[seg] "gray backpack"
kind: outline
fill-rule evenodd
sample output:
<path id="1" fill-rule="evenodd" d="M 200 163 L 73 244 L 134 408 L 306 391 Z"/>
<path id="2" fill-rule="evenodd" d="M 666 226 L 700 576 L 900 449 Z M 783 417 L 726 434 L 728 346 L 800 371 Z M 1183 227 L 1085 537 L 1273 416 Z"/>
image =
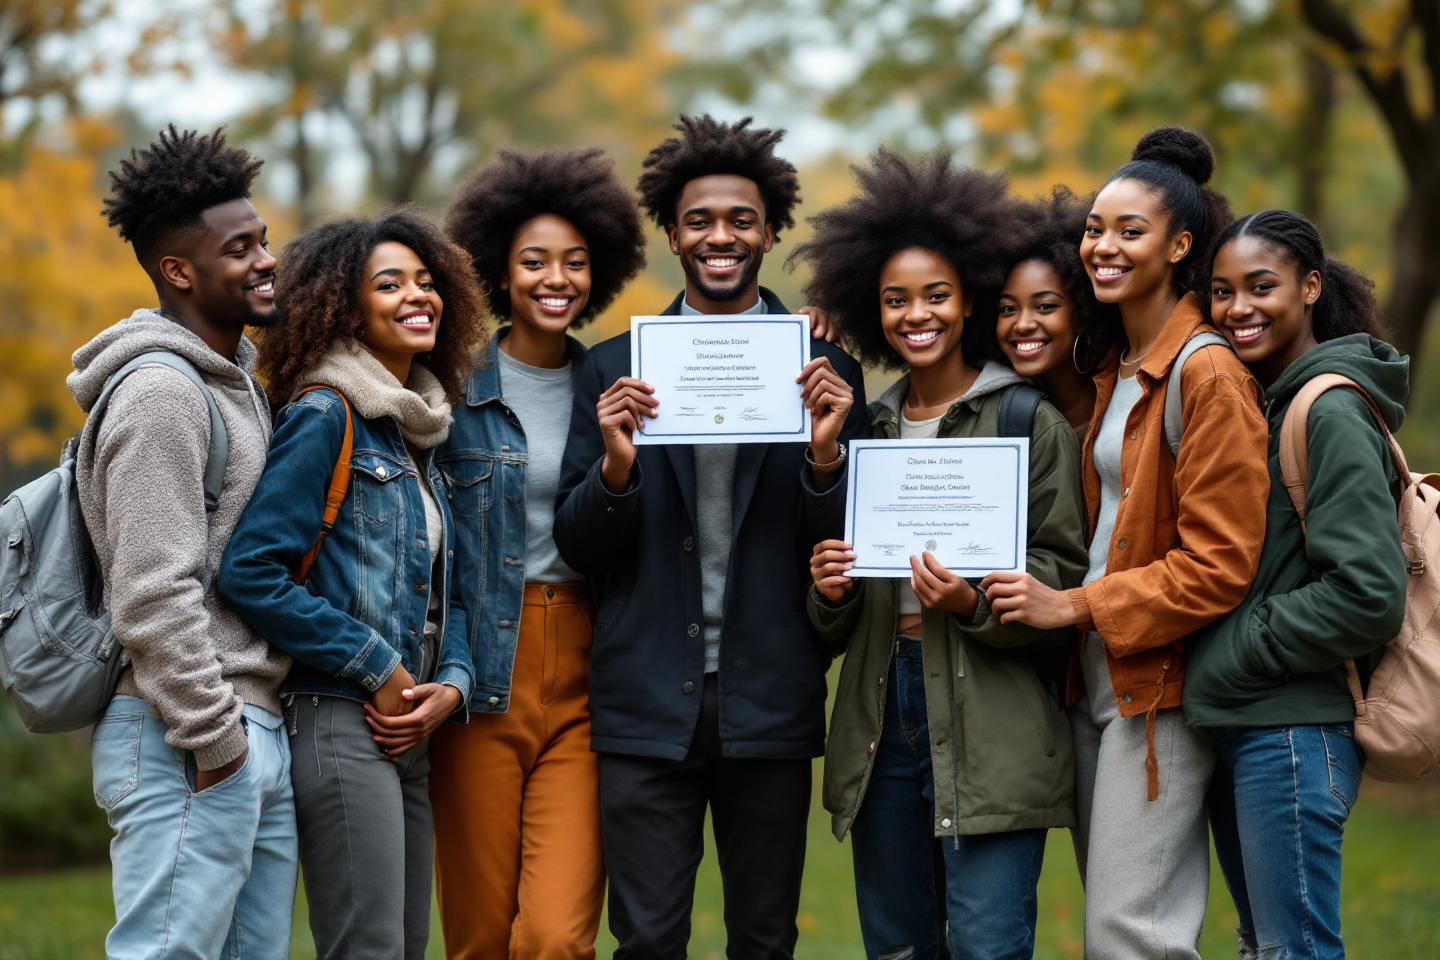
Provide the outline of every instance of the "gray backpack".
<path id="1" fill-rule="evenodd" d="M 103 586 L 94 550 L 81 513 L 75 478 L 77 436 L 65 444 L 59 466 L 13 493 L 0 504 L 0 535 L 5 541 L 0 560 L 0 681 L 28 730 L 37 733 L 58 733 L 80 729 L 99 720 L 113 694 L 123 664 L 103 601 Z M 160 364 L 184 374 L 203 392 L 209 412 L 211 431 L 204 481 L 206 512 L 216 509 L 227 463 L 229 439 L 212 394 L 192 364 L 176 354 L 160 351 L 143 354 L 126 363 L 109 379 L 88 415 L 92 419 L 102 416 L 113 391 L 128 374 L 143 365 Z"/>
<path id="2" fill-rule="evenodd" d="M 1163 421 L 1164 436 L 1173 456 L 1177 458 L 1183 431 L 1182 415 L 1181 374 L 1185 364 L 1195 352 L 1208 345 L 1220 345 L 1233 349 L 1223 335 L 1213 331 L 1202 331 L 1188 339 L 1170 369 L 1165 390 Z"/>

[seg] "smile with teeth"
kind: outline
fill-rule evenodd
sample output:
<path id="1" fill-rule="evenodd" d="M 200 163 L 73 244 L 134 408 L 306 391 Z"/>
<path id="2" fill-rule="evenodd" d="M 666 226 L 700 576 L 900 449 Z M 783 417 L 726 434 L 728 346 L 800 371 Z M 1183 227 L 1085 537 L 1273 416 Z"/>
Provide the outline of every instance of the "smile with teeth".
<path id="1" fill-rule="evenodd" d="M 731 255 L 732 256 L 712 256 L 704 259 L 706 266 L 712 269 L 727 269 L 738 265 L 740 261 L 740 257 Z"/>
<path id="2" fill-rule="evenodd" d="M 1097 278 L 1104 279 L 1112 279 L 1129 272 L 1130 268 L 1126 267 L 1111 265 L 1096 265 L 1095 270 Z"/>
<path id="3" fill-rule="evenodd" d="M 571 303 L 576 298 L 568 296 L 539 296 L 535 298 L 543 307 L 551 310 L 564 311 Z"/>
<path id="4" fill-rule="evenodd" d="M 419 312 L 406 315 L 397 319 L 402 326 L 409 328 L 427 328 L 431 325 L 432 319 L 428 312 Z"/>
<path id="5" fill-rule="evenodd" d="M 938 337 L 940 331 L 936 329 L 910 332 L 902 334 L 903 338 L 910 344 L 923 344 L 931 342 Z"/>
<path id="6" fill-rule="evenodd" d="M 1253 323 L 1245 326 L 1237 327 L 1231 327 L 1230 332 L 1236 341 L 1246 342 L 1254 339 L 1258 337 L 1269 324 L 1264 323 Z"/>
<path id="7" fill-rule="evenodd" d="M 274 283 L 273 278 L 261 282 L 250 287 L 251 292 L 263 294 L 268 294 L 273 292 Z"/>
<path id="8" fill-rule="evenodd" d="M 1023 341 L 1013 341 L 1012 345 L 1016 353 L 1023 356 L 1032 355 L 1038 352 L 1050 344 L 1050 340 L 1025 340 Z"/>

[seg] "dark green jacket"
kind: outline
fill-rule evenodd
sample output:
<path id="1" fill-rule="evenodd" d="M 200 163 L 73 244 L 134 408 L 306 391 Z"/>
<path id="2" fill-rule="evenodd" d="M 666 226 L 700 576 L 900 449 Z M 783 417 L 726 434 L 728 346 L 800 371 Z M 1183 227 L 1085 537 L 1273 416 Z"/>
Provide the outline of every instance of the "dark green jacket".
<path id="1" fill-rule="evenodd" d="M 1045 632 L 1018 623 L 1001 626 L 982 599 L 972 622 L 941 611 L 923 610 L 922 641 L 935 796 L 935 835 L 977 834 L 1074 825 L 1074 759 L 1069 723 L 1050 678 L 1052 665 L 1065 663 L 1076 635 L 1072 628 Z M 862 578 L 841 606 L 832 607 L 810 588 L 808 606 L 811 620 L 823 640 L 845 656 L 837 686 L 826 752 L 823 799 L 837 840 L 844 838 L 863 800 L 881 730 L 887 675 L 894 648 L 898 579 Z M 1079 585 L 1088 564 L 1078 445 L 1073 431 L 1053 406 L 1041 402 L 1033 424 L 1030 460 L 1027 571 L 1057 590 Z M 970 391 L 950 408 L 938 426 L 940 438 L 996 436 L 1001 389 L 1021 379 L 1001 363 L 988 363 Z M 906 376 L 869 407 L 872 438 L 899 439 L 899 411 L 910 386 Z"/>
<path id="2" fill-rule="evenodd" d="M 1195 726 L 1264 726 L 1339 723 L 1354 719 L 1354 707 L 1344 679 L 1343 662 L 1354 657 L 1366 674 L 1366 659 L 1399 633 L 1404 615 L 1406 572 L 1397 523 L 1399 477 L 1383 435 L 1361 397 L 1347 389 L 1331 389 L 1311 407 L 1307 427 L 1306 529 L 1304 533 L 1282 481 L 1278 458 L 1280 425 L 1298 389 L 1319 373 L 1339 373 L 1357 381 L 1377 403 L 1392 431 L 1400 427 L 1408 394 L 1408 360 L 1384 342 L 1359 334 L 1321 343 L 1293 362 L 1266 392 L 1271 489 L 1267 506 L 1266 531 L 1257 575 L 1244 602 L 1193 640 L 1186 670 L 1183 705 L 1186 721 Z"/>

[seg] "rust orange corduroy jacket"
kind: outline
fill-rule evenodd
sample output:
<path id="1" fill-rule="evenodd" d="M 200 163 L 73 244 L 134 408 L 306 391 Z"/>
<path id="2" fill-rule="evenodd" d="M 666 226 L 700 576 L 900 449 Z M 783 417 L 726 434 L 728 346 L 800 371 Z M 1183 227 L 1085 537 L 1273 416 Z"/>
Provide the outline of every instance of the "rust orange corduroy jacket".
<path id="1" fill-rule="evenodd" d="M 1182 705 L 1183 639 L 1240 604 L 1257 570 L 1264 533 L 1269 481 L 1267 466 L 1268 427 L 1261 411 L 1262 390 L 1233 352 L 1217 344 L 1200 349 L 1186 362 L 1181 383 L 1183 432 L 1178 458 L 1172 457 L 1163 430 L 1165 386 L 1171 368 L 1186 340 L 1208 326 L 1193 295 L 1187 295 L 1177 306 L 1136 374 L 1143 393 L 1128 415 L 1121 455 L 1122 492 L 1104 576 L 1069 593 L 1078 611 L 1091 619 L 1080 627 L 1097 631 L 1105 642 L 1110 676 L 1121 717 L 1145 714 L 1152 745 L 1147 759 L 1152 800 L 1158 787 L 1152 739 L 1155 711 Z M 1090 536 L 1094 535 L 1100 500 L 1100 481 L 1093 462 L 1094 439 L 1118 379 L 1118 347 L 1096 373 L 1096 408 L 1081 457 Z M 1069 671 L 1067 703 L 1079 703 L 1084 691 L 1078 651 Z"/>

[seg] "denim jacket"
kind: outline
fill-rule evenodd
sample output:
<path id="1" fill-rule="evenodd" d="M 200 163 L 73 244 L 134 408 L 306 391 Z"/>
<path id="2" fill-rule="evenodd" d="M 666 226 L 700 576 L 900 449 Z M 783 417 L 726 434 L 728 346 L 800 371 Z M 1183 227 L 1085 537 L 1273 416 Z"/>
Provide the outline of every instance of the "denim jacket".
<path id="1" fill-rule="evenodd" d="M 303 587 L 290 580 L 290 568 L 311 548 L 320 529 L 331 473 L 344 437 L 345 410 L 338 394 L 327 388 L 307 393 L 278 413 L 266 468 L 222 559 L 218 580 L 219 595 L 272 644 L 295 658 L 284 688 L 288 694 L 322 694 L 366 701 L 400 664 L 413 674 L 419 669 L 430 589 L 439 589 L 448 598 L 454 539 L 443 484 L 430 451 L 421 451 L 421 462 L 445 523 L 439 583 L 432 585 L 422 495 L 397 422 L 391 417 L 353 418 L 351 480 L 337 518 Z M 468 702 L 474 677 L 461 617 L 453 615 L 454 600 L 442 605 L 435 681 L 456 687 Z"/>
<path id="2" fill-rule="evenodd" d="M 456 531 L 454 574 L 475 681 L 468 709 L 488 713 L 503 713 L 508 709 L 513 668 L 524 595 L 527 541 L 525 487 L 527 459 L 526 437 L 520 422 L 501 395 L 498 343 L 509 331 L 501 330 L 486 347 L 486 359 L 470 377 L 464 404 L 457 405 L 448 440 L 436 449 L 434 460 L 447 482 Z M 577 371 L 588 351 L 577 339 L 565 337 L 566 358 Z"/>

